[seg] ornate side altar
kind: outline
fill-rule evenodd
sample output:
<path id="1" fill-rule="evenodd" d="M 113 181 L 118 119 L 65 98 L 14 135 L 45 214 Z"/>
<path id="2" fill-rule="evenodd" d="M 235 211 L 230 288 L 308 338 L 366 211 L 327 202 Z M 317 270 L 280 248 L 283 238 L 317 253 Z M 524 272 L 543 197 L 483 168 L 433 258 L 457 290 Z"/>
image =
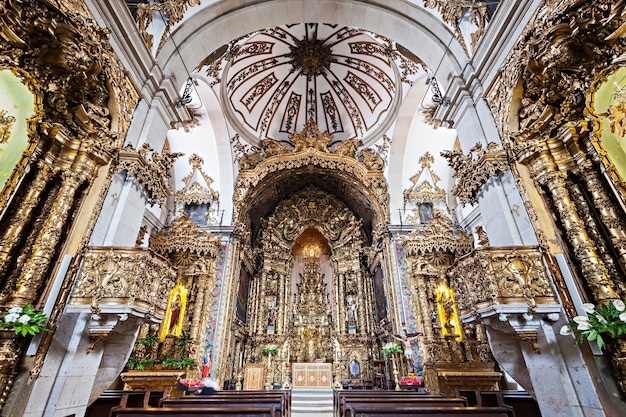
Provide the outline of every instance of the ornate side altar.
<path id="1" fill-rule="evenodd" d="M 332 363 L 294 363 L 292 368 L 293 372 L 293 388 L 331 388 L 332 376 Z"/>

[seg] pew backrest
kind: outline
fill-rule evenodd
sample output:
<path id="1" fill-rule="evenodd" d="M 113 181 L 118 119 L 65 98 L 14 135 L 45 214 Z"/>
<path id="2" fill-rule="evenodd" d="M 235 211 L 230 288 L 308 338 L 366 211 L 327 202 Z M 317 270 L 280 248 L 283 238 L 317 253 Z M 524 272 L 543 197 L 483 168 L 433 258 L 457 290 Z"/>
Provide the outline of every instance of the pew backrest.
<path id="1" fill-rule="evenodd" d="M 356 417 L 390 417 L 408 415 L 415 415 L 421 417 L 452 417 L 456 416 L 473 417 L 515 417 L 513 410 L 509 407 L 441 407 L 423 408 L 397 407 L 391 408 L 382 408 L 370 409 L 372 408 L 351 409 L 352 415 Z"/>
<path id="2" fill-rule="evenodd" d="M 161 407 L 166 408 L 204 408 L 218 406 L 226 408 L 237 408 L 246 407 L 274 409 L 274 413 L 271 417 L 287 417 L 286 413 L 285 413 L 282 399 L 269 400 L 265 399 L 241 399 L 234 401 L 226 401 L 223 399 L 214 399 L 206 398 L 202 399 L 188 398 L 183 399 L 169 399 L 161 401 Z"/>
<path id="3" fill-rule="evenodd" d="M 351 399 L 345 403 L 345 408 L 339 412 L 342 417 L 354 417 L 352 410 L 369 409 L 367 410 L 402 409 L 415 409 L 430 408 L 453 407 L 467 407 L 466 399 L 460 398 L 429 398 L 423 399 L 401 398 L 361 398 L 359 399 Z"/>
<path id="4" fill-rule="evenodd" d="M 230 408 L 214 406 L 208 406 L 200 408 L 170 408 L 160 407 L 134 408 L 114 407 L 110 413 L 110 417 L 147 417 L 151 416 L 170 417 L 193 417 L 195 416 L 212 417 L 270 417 L 276 414 L 273 407 L 269 408 L 253 407 L 248 406 L 235 408 Z"/>

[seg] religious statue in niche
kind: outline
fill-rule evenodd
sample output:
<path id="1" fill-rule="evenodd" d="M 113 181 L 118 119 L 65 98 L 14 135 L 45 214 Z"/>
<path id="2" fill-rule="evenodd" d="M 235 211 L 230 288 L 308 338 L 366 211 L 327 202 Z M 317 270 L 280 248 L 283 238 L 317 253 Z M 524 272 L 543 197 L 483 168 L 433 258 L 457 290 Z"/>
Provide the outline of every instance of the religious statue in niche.
<path id="1" fill-rule="evenodd" d="M 171 291 L 164 321 L 161 329 L 160 340 L 164 341 L 167 336 L 179 337 L 182 333 L 182 329 L 183 325 L 187 299 L 187 290 L 182 284 L 177 284 Z"/>
<path id="2" fill-rule="evenodd" d="M 356 331 L 357 322 L 357 305 L 352 297 L 348 297 L 347 300 L 346 315 L 346 319 L 348 326 L 348 330 Z"/>
<path id="3" fill-rule="evenodd" d="M 350 361 L 349 368 L 350 374 L 352 377 L 356 377 L 360 375 L 361 371 L 359 362 L 354 358 Z"/>
<path id="4" fill-rule="evenodd" d="M 269 304 L 267 315 L 267 328 L 273 330 L 275 326 L 276 322 L 277 308 L 275 299 L 271 299 L 270 303 Z"/>
<path id="5" fill-rule="evenodd" d="M 448 287 L 445 283 L 442 282 L 438 284 L 436 291 L 436 295 L 438 315 L 440 320 L 442 335 L 445 336 L 455 336 L 457 341 L 462 341 L 462 333 L 460 330 L 460 321 L 457 314 L 454 299 L 454 293 L 452 289 Z"/>
<path id="6" fill-rule="evenodd" d="M 429 223 L 433 218 L 433 207 L 432 203 L 426 202 L 427 203 L 422 203 L 418 204 L 418 208 L 420 223 L 423 224 Z"/>

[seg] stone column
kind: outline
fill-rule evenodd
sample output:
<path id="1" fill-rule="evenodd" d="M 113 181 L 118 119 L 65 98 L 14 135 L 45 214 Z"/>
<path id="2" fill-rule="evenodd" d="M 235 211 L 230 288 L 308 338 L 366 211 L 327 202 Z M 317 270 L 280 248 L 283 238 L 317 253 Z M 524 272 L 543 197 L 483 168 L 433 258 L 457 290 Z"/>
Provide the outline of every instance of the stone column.
<path id="1" fill-rule="evenodd" d="M 50 211 L 33 246 L 33 251 L 24 264 L 21 275 L 18 280 L 13 298 L 10 304 L 16 306 L 21 306 L 35 301 L 37 294 L 36 294 L 50 267 L 59 239 L 63 233 L 63 229 L 67 227 L 67 220 L 73 205 L 75 194 L 79 187 L 85 180 L 86 176 L 80 171 L 67 171 L 62 174 L 63 182 Z"/>
<path id="2" fill-rule="evenodd" d="M 619 258 L 622 269 L 626 269 L 626 222 L 621 218 L 596 171 L 590 168 L 581 170 L 581 176 L 585 183 L 590 196 L 593 201 L 593 205 L 608 233 L 613 247 Z"/>
<path id="3" fill-rule="evenodd" d="M 194 340 L 194 344 L 198 343 L 201 332 L 203 325 L 206 321 L 205 318 L 209 308 L 207 301 L 210 301 L 210 293 L 212 289 L 210 285 L 211 278 L 209 274 L 204 274 L 193 277 L 194 282 L 193 287 L 195 291 L 195 301 L 190 332 L 190 337 Z M 196 348 L 196 356 L 200 355 L 200 359 L 202 359 L 201 350 Z"/>
<path id="4" fill-rule="evenodd" d="M 366 334 L 365 318 L 365 314 L 366 310 L 364 305 L 366 301 L 364 294 L 363 283 L 363 279 L 362 272 L 358 271 L 356 274 L 358 297 L 357 295 L 357 300 L 359 300 L 357 308 L 358 308 L 358 313 L 357 322 L 358 328 L 357 330 L 358 334 Z"/>
<path id="5" fill-rule="evenodd" d="M 554 206 L 565 231 L 570 244 L 574 249 L 573 254 L 581 264 L 587 281 L 594 295 L 594 299 L 598 301 L 619 298 L 614 289 L 612 283 L 607 274 L 606 267 L 597 252 L 596 245 L 590 238 L 587 232 L 585 223 L 580 217 L 575 205 L 571 199 L 563 177 L 566 173 L 558 173 L 555 164 L 544 155 L 532 166 L 539 174 L 536 179 L 549 190 Z"/>
<path id="6" fill-rule="evenodd" d="M 24 232 L 24 229 L 32 217 L 34 208 L 38 205 L 42 193 L 48 183 L 55 174 L 55 169 L 48 163 L 44 161 L 39 161 L 37 174 L 30 184 L 27 192 L 20 205 L 19 215 L 12 217 L 12 221 L 5 226 L 1 241 L 0 250 L 0 276 L 4 276 L 12 253 Z M 10 291 L 8 287 L 1 292 Z"/>
<path id="7" fill-rule="evenodd" d="M 277 317 L 276 321 L 275 330 L 276 334 L 283 334 L 286 327 L 286 319 L 288 315 L 286 310 L 288 309 L 288 304 L 285 299 L 285 289 L 287 278 L 286 274 L 278 274 L 277 280 L 278 284 L 276 300 L 277 312 Z"/>

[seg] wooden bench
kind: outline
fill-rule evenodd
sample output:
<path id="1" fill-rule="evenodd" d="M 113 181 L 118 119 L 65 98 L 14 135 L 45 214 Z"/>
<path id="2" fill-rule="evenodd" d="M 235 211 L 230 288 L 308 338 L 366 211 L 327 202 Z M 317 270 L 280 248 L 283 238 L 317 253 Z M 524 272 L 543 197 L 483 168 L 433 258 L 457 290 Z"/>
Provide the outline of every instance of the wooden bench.
<path id="1" fill-rule="evenodd" d="M 148 416 L 173 417 L 191 417 L 195 416 L 212 417 L 219 417 L 223 416 L 228 417 L 270 417 L 276 414 L 274 408 L 243 406 L 230 408 L 218 406 L 206 406 L 199 408 L 168 408 L 162 407 L 134 408 L 114 407 L 110 413 L 110 417 L 144 417 Z"/>
<path id="2" fill-rule="evenodd" d="M 466 400 L 461 398 L 427 398 L 423 399 L 401 398 L 362 398 L 357 400 L 353 399 L 346 402 L 344 411 L 341 417 L 355 417 L 354 410 L 359 410 L 366 409 L 371 411 L 376 410 L 383 410 L 391 408 L 396 409 L 413 409 L 436 408 L 444 408 L 467 407 Z"/>
<path id="3" fill-rule="evenodd" d="M 85 417 L 95 417 L 108 416 L 111 408 L 122 405 L 128 407 L 139 407 L 158 406 L 159 400 L 163 398 L 165 394 L 163 391 L 142 391 L 105 390 L 96 400 L 87 407 Z"/>
<path id="4" fill-rule="evenodd" d="M 391 417 L 404 416 L 427 417 L 452 417 L 456 416 L 475 417 L 515 417 L 513 410 L 509 407 L 443 407 L 421 408 L 396 406 L 392 407 L 378 407 L 374 408 L 370 407 L 354 408 L 351 405 L 351 412 L 354 417 Z"/>
<path id="5" fill-rule="evenodd" d="M 161 407 L 168 408 L 203 408 L 217 406 L 227 408 L 258 407 L 273 408 L 275 411 L 271 417 L 289 417 L 286 413 L 283 398 L 269 399 L 261 397 L 257 398 L 242 398 L 238 399 L 210 398 L 192 398 L 166 399 L 161 401 Z"/>
<path id="6" fill-rule="evenodd" d="M 389 399 L 400 399 L 404 401 L 415 398 L 419 399 L 436 398 L 446 398 L 442 395 L 433 395 L 411 391 L 381 391 L 367 392 L 341 391 L 335 391 L 334 396 L 334 413 L 335 417 L 339 417 L 345 415 L 346 406 L 346 402 L 351 401 L 357 401 L 361 399 L 371 399 L 375 398 L 381 401 L 386 401 Z"/>
<path id="7" fill-rule="evenodd" d="M 252 400 L 253 399 L 258 402 L 261 401 L 273 400 L 280 401 L 281 404 L 280 409 L 282 415 L 289 416 L 291 412 L 291 390 L 273 390 L 271 391 L 219 391 L 213 394 L 207 395 L 196 395 L 192 394 L 183 396 L 178 400 L 186 400 L 191 399 L 195 401 L 199 401 L 206 399 L 211 401 L 218 400 L 225 402 L 236 402 Z M 164 406 L 166 401 L 165 399 L 159 402 L 159 406 Z"/>
<path id="8" fill-rule="evenodd" d="M 488 407 L 501 406 L 505 405 L 513 407 L 514 410 L 517 417 L 541 417 L 540 409 L 536 400 L 526 391 L 502 390 L 498 391 L 477 391 L 477 406 Z"/>

